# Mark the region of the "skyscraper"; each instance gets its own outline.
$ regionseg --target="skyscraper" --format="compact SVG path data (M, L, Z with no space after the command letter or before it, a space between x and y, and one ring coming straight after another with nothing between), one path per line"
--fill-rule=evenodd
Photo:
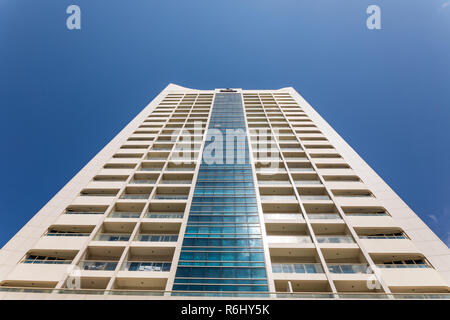
M127 299L142 296L151 299L167 299L185 297L339 298L394 298L417 297L449 298L450 250L293 88L274 90L252 90L232 89L194 90L171 84L164 90L101 151L0 250L0 296L57 298L77 296Z

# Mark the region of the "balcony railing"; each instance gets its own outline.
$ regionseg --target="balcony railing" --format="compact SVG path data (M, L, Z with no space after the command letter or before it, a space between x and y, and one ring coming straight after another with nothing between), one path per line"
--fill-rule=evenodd
M156 180L133 180L129 183L134 184L155 184L156 182Z
M360 235L359 238L364 239L407 239L407 237L403 235Z
M368 273L372 273L369 268L370 267L366 264L328 264L328 268L330 272L330 273L341 274L359 274L363 273L364 274Z
M172 147L154 147L153 146L152 151L171 151L172 149Z
M66 211L65 214L73 214L88 215L93 214L97 215L104 214L105 212L89 211Z
M258 157L254 159L259 162L267 162L276 161L280 161L283 160L279 157L274 157L270 158L264 157Z
M320 185L322 184L320 180L296 180L295 183L297 185L312 185L312 184L316 185Z
M148 199L149 195L150 194L125 194L121 196L120 199L146 199L144 200Z
M269 235L268 238L268 242L271 243L312 243L311 237L309 236L281 236Z
M129 234L98 234L94 239L94 240L99 241L129 241L131 235Z
M170 271L171 266L171 262L127 262L122 265L122 270L129 271L137 271L162 272L166 272Z
M317 236L317 241L320 243L354 243L354 239L350 236Z
M164 184L190 184L193 182L190 180L163 180L159 183Z
M346 213L347 216L390 216L386 213L382 212L383 213Z
M258 184L263 185L290 185L290 182L288 181L284 181L270 180L258 180Z
M140 212L112 212L109 217L112 218L139 218L141 214Z
M136 241L155 242L174 242L178 241L178 235L168 234L170 235L152 234L138 234L140 235L136 235L135 239Z
M425 264L377 264L376 266L380 268L394 269L398 268L402 269L403 268L431 268L430 266L424 263Z
M303 219L303 218L302 214L288 213L272 213L268 214L264 214L264 218L267 219Z
M279 149L281 149L281 151L287 152L291 152L295 151L296 152L303 151L303 149L298 147L284 147Z
M288 161L303 160L307 160L307 158L305 157L285 157L285 160Z
M374 197L373 195L369 194L336 194L335 197L346 198L369 198Z
M115 270L117 266L117 262L103 261L82 261L79 263L79 267L83 270L100 271L113 271Z
M150 212L145 215L145 218L160 219L167 219L165 218L178 219L183 218L184 214L181 212L172 212L174 213L168 212Z
M301 200L330 200L330 197L327 195L300 195Z
M49 232L45 235L48 236L54 236L71 237L87 237L91 234L89 233L84 233L66 232Z
M272 269L273 273L309 273L314 274L319 273L323 273L323 269L321 265L319 264L278 264L274 263L273 265L272 263Z
M198 158L198 155L182 155L178 156L172 155L170 159L172 161L176 162L185 161L187 162L195 160Z
M168 195L156 194L154 197L154 199L159 200L184 200L188 199L188 195L174 195L176 194L171 195L167 194Z
M72 262L72 260L57 259L31 259L27 258L22 261L22 263L29 264L71 264Z
M161 171L162 169L162 167L141 167L139 171Z
M256 168L256 172L262 174L266 174L270 173L271 174L283 172L286 172L286 169L282 167L275 166L275 167L260 168Z
M335 213L319 213L315 214L308 214L308 217L311 219L341 219L341 217L339 214Z
M95 197L115 197L117 193L80 193L80 196Z
M313 168L303 167L304 168L300 167L292 167L288 169L292 172L314 172L315 170Z
M261 198L262 201L295 201L297 200L295 196L296 195L262 195Z

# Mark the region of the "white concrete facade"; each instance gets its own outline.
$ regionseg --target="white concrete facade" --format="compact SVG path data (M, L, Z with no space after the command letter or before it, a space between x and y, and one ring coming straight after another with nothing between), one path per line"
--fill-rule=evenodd
M327 299L352 294L448 294L450 290L450 253L448 248L308 103L292 87L276 90L233 90L242 97L257 198L270 298L276 298L277 294L322 295ZM171 295L190 208L215 95L222 90L194 90L170 84L148 105L23 227L0 251L0 298L44 298L48 299L79 298L111 299L137 297L148 299L179 298ZM192 160L180 164L174 157L178 146L183 144L182 134L172 132L179 129L191 131L199 140L191 145ZM259 143L264 133L277 151L275 155L263 155ZM72 267L78 267L76 284L80 294L68 294ZM103 291L108 294L103 296L84 294L82 290ZM130 270L131 263L147 265L142 271ZM275 163L277 170L269 174L264 173L264 168ZM367 284L374 278L379 284L373 288ZM24 287L31 293L19 293ZM147 240L150 235L158 240ZM158 267L148 266L157 262Z

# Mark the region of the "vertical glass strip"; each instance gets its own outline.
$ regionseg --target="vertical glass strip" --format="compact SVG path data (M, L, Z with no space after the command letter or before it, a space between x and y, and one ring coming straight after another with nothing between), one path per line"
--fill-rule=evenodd
M233 295L246 292L268 292L263 245L251 164L249 160L249 153L242 99L240 93L217 93L215 98L198 176L174 283L173 291L189 291L193 293L210 292L212 296L220 293Z

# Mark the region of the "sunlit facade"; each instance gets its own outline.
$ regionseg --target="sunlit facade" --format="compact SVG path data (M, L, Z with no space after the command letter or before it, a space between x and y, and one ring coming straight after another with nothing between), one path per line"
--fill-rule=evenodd
M252 90L232 89L194 90L170 84L102 150L0 250L0 297L55 298L77 298L132 299L138 297L151 299L216 298L300 299L379 298L449 298L450 260L449 249L292 87L275 90Z

